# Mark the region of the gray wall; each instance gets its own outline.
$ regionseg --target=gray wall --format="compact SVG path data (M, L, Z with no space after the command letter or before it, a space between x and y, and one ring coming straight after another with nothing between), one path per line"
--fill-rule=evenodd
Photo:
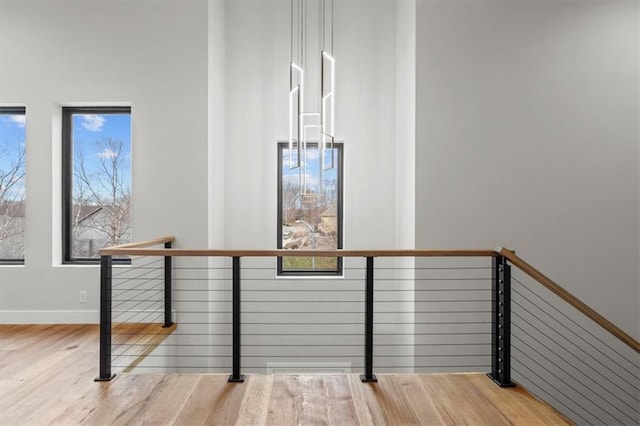
M638 73L638 3L634 1L548 2L525 1L459 2L423 2L417 6L416 211L416 247L509 247L632 335L639 336L638 164Z

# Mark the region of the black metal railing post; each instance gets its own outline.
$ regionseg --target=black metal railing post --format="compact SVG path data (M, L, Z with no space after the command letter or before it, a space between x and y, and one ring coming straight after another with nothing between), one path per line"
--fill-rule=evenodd
M366 268L366 280L365 303L365 352L364 357L365 373L359 376L362 382L377 382L377 378L373 373L373 339L374 317L374 257L367 257Z
M241 338L240 283L240 257L234 256L232 259L232 374L228 377L228 382L244 382L245 376L240 374L241 352Z
M164 321L163 328L171 327L174 323L172 319L172 256L165 256L164 259ZM172 242L165 242L164 247L169 250L172 246Z
M101 267L100 274L101 278L100 285L100 337L99 360L99 375L94 381L111 381L116 375L111 373L111 333L112 287L112 256L101 256Z
M493 381L501 387L512 387L516 385L511 380L510 372L511 368L511 273L510 268L505 257L501 256L497 256L493 258L492 273L492 366L491 373L488 374Z

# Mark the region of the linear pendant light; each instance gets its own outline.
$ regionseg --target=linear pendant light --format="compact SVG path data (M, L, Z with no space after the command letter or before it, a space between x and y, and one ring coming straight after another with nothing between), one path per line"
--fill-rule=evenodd
M333 148L335 132L335 60L333 54L333 0L291 0L291 45L289 107L289 169L300 169L300 195L307 196L317 195L322 192L319 187L316 194L308 191L307 180L307 143L314 142L318 143L320 161L319 172L319 185L322 185L322 172L334 168ZM308 85L308 77L316 77L318 85ZM313 27L314 17L317 18L316 28ZM330 159L325 158L328 150ZM315 68L317 75L313 74Z

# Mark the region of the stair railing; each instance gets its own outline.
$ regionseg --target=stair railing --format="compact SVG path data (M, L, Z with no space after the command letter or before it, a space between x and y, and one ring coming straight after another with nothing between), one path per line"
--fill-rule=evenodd
M164 327L172 327L172 257L185 257L232 258L232 306L231 313L232 335L232 367L228 382L242 382L244 378L241 367L241 285L241 259L254 257L281 257L294 255L298 257L352 257L366 259L366 265L363 283L364 291L364 345L362 382L377 382L373 366L374 343L374 291L375 287L374 264L376 258L390 257L394 258L459 257L478 257L491 259L491 370L488 376L501 387L515 386L512 380L512 292L514 288L511 268L515 267L597 324L637 354L640 350L640 343L515 254L512 250L501 248L493 250L480 249L472 250L315 250L220 250L209 249L201 250L171 248L174 237L161 237L153 240L100 250L101 264L100 367L98 380L111 380L114 376L111 370L111 314L112 256L138 256L159 257L164 259ZM637 421L638 412L633 406L638 397L633 396L634 386L631 382L631 398L622 402L632 409L613 407L620 412L612 419L626 421ZM605 419L604 414L587 418L596 421ZM164 248L148 248L155 245L164 245ZM636 377L632 371L632 382Z

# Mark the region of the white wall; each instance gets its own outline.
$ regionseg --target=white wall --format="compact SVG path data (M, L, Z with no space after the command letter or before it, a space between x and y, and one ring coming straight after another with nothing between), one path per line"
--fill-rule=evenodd
M553 2L522 1L464 2L424 2L417 3L417 114L416 245L422 247L466 247L489 248L506 245L633 336L639 337L638 205L639 199L638 114L639 63L638 58L638 3L629 1Z
M396 113L395 156L396 180L395 184L396 198L395 204L396 210L396 243L399 248L415 248L415 232L416 210L415 206L416 170L416 126L416 4L415 0L401 1L397 3L396 40Z
M212 0L209 2L208 45L208 128L208 176L207 181L209 186L208 199L208 221L209 230L208 247L224 247L224 215L225 211L223 202L225 190L225 162L218 159L225 157L225 51L225 3Z
M137 240L168 234L176 235L180 246L202 247L207 245L207 165L207 92L207 3L129 2L0 2L0 104L26 104L27 124L27 219L25 266L0 268L0 322L97 322L99 280L98 267L60 266L60 110L62 105L101 102L130 104L132 108L133 208L133 238ZM88 304L79 304L80 290L88 291Z

